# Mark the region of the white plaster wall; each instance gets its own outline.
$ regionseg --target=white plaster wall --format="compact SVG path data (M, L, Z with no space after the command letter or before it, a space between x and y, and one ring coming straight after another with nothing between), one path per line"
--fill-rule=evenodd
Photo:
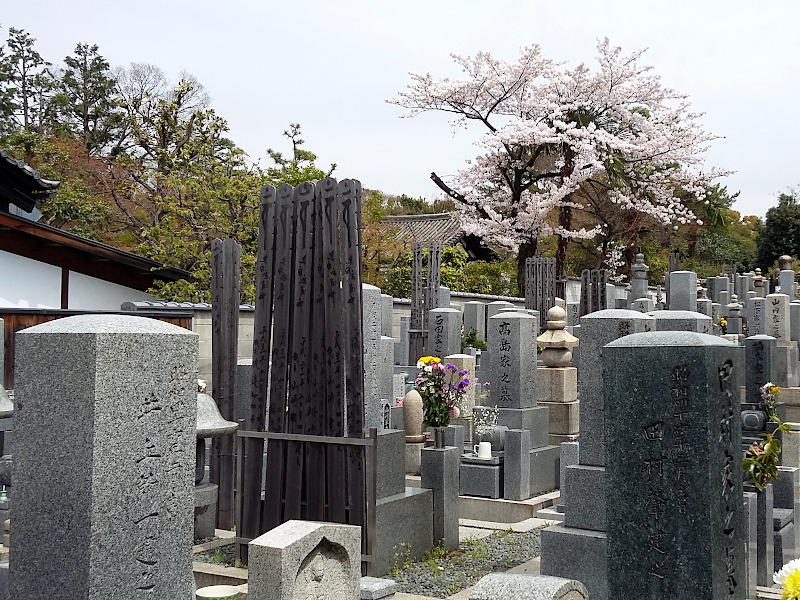
M192 329L199 337L198 378L205 380L207 384L209 393L213 394L212 361L212 340L211 309L203 310L195 309L192 321ZM254 310L239 310L238 352L237 361L246 358L252 358L254 329Z
M28 308L59 308L61 301L60 289L61 285L61 269L57 267L0 250L0 306L5 307Z
M147 301L158 300L155 297L134 289L75 272L69 272L69 293L68 308L83 310L119 310L123 302Z

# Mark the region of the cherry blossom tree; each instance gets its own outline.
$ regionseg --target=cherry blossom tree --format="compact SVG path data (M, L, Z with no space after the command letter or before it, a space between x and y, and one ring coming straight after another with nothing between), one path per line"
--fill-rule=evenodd
M702 199L713 180L726 173L703 169L702 155L715 136L704 131L699 122L700 114L691 111L686 96L662 85L659 76L640 62L644 49L627 55L604 38L597 43L597 67L592 69L582 63L571 70L545 56L537 44L522 49L519 59L511 64L482 51L471 57L451 55L466 75L459 79L412 73L408 89L387 101L408 109L407 117L434 110L453 114L457 124L480 123L486 132L475 142L483 151L447 182L432 172L431 178L456 204L466 231L483 236L490 242L519 253L519 282L523 281L525 259L536 254L538 237L555 234L559 237L558 267L562 275L566 246L570 240L590 238L603 233L603 223L577 229L571 227L572 211L586 208L587 194L580 191L591 185L593 195L601 192L622 211L647 214L673 226L698 220L676 192Z

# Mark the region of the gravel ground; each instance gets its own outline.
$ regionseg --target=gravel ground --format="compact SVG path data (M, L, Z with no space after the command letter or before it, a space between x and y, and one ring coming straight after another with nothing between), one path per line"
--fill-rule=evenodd
M396 556L395 567L391 573L384 576L393 579L400 585L403 592L440 598L445 598L477 583L480 578L491 572L503 572L539 556L540 546L540 530L518 533L507 530L497 531L482 539L462 541L458 550L446 551L436 547L418 562L407 561L401 549ZM194 560L233 566L233 546L229 545L218 549L195 555Z
M391 574L385 576L393 579L400 585L403 592L440 598L445 598L477 583L480 578L491 572L503 572L539 556L540 544L540 533L538 529L529 532L517 533L506 531L499 531L479 540L468 540L461 543L458 550L447 552L440 549L435 549L419 562L402 562L403 558L399 555L395 568Z

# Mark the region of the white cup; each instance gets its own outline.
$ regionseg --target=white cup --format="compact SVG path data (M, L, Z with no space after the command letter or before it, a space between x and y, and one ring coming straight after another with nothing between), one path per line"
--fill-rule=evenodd
M228 600L236 600L239 596L239 591L237 587L228 585L215 585L201 588L196 591L196 599L199 600L213 599Z
M492 458L492 449L491 442L484 441L474 446L474 453L480 458L485 459Z

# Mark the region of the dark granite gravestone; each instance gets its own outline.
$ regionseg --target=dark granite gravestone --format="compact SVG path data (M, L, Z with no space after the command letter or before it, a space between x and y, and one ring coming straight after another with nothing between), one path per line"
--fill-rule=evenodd
M754 335L745 339L745 348L746 370L745 385L746 389L744 402L752 404L762 404L762 399L758 389L768 382L774 382L776 378L776 338L766 335Z
M741 432L738 392L743 370L743 349L715 336L690 332L652 332L632 335L608 344L603 351L603 376L605 396L607 541L609 598L616 600L671 599L713 600L746 598L745 542L747 535L742 507Z

